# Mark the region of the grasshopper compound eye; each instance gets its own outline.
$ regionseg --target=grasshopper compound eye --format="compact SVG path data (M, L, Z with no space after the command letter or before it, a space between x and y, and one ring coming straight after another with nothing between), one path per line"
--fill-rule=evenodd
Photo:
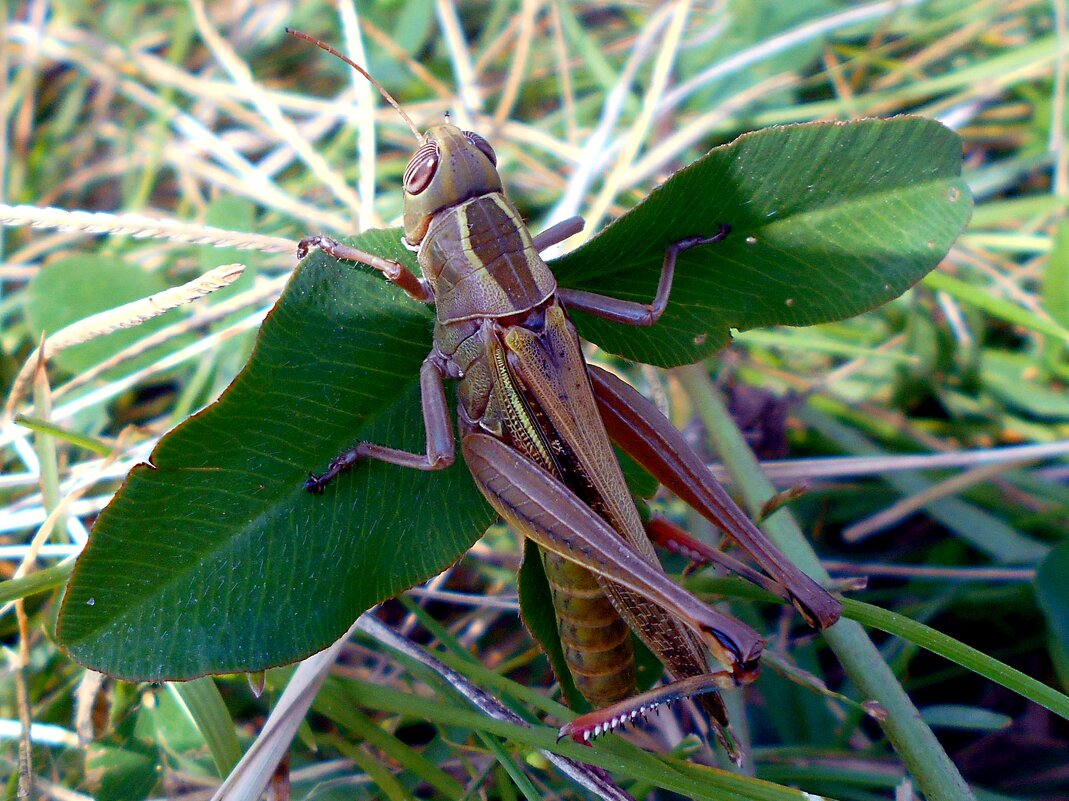
M496 154L492 147L486 139L477 133L470 131L464 131L463 133L467 140L483 153L496 168L497 162Z
M410 161L403 176L403 185L406 192L411 195L418 195L428 187L436 172L440 161L439 145L432 141L424 144L418 149Z

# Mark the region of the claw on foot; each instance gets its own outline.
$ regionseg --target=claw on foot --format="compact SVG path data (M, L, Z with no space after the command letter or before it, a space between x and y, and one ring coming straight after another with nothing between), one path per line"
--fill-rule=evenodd
M732 229L732 225L725 223L721 223L717 233L700 240L699 244L710 244L724 240L730 233Z
M341 454L331 461L326 471L322 474L309 473L309 476L304 485L307 491L314 494L321 494L326 486L331 483L343 472L352 468L361 457L361 445Z
M298 243L297 250L297 255L298 261L302 260L314 249L329 250L337 244L334 240L322 235L313 235L304 238Z
M694 236L679 241L675 246L681 252L697 247L722 241L729 235L732 229L730 224L722 223L716 233L706 237L700 236Z

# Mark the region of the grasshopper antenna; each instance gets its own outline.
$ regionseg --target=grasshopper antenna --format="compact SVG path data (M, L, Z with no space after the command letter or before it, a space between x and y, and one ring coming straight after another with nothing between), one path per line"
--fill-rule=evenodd
M418 140L422 141L422 135L409 116L379 81L372 76L368 71L330 45L318 39L300 31L286 27L286 32L295 37L304 40L337 57L355 69L377 88L382 95L397 111Z

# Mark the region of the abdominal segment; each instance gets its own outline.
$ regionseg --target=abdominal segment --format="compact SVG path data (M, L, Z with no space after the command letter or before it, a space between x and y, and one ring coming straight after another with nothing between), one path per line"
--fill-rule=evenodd
M602 591L593 573L554 553L540 550L552 597L563 652L577 688L596 709L629 697L635 692L635 668L631 631Z

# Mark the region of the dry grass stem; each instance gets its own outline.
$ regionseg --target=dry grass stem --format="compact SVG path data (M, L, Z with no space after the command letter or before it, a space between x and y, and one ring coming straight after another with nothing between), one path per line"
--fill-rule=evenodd
M0 224L7 226L25 226L94 235L104 233L116 236L131 236L136 239L155 238L190 244L202 244L271 253L296 253L296 242L288 239L251 233L229 231L209 226L172 220L152 218L136 214L115 214L103 212L72 211L56 208L42 208L24 205L16 206L0 205Z
M242 264L231 264L216 268L185 284L86 318L62 329L44 341L43 345L32 353L17 375L5 405L4 416L5 425L13 416L15 408L19 404L31 378L38 359L49 360L61 351L120 329L131 328L225 287L241 276L245 268Z

